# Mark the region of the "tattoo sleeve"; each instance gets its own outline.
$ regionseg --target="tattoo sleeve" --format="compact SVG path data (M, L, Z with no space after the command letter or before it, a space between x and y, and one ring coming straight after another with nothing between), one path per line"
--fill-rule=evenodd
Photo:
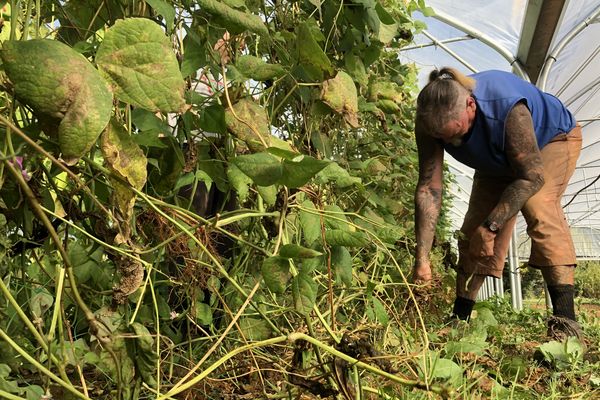
M416 251L416 261L419 262L427 261L432 245L436 226L441 207L442 181L443 153L443 148L431 137L425 134L417 119L416 130L416 134L419 162L419 178L415 193L415 217Z
M534 131L531 115L527 107L519 102L511 111L507 117L505 131L505 148L509 163L515 174L516 178L503 192L499 201L488 217L490 221L494 221L501 226L508 220L518 213L528 199L540 190L544 183L543 166Z

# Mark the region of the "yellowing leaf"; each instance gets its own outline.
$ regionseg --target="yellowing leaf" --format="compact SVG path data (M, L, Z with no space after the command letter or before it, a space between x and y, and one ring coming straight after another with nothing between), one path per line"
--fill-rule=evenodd
M145 185L147 177L147 160L143 152L128 134L123 127L118 124L115 120L111 120L108 128L102 136L102 152L105 160L109 168L116 174L131 186L139 190ZM135 202L136 194L126 185L116 179L112 179L113 189L113 197L123 223L121 227L121 234L124 240L128 238L129 229L129 225Z
M185 106L184 95L185 83L181 74L178 63L169 40L159 25L149 19L137 18L129 18L124 20L120 20L106 32L104 40L98 49L96 56L96 61L101 72L113 87L116 95L120 100L152 111L173 112L181 112Z
M321 99L330 107L338 113L342 114L344 118L351 126L355 128L359 126L357 114L358 112L358 98L355 85L350 75L340 70L335 78L323 82L321 94Z
M243 141L247 144L251 151L256 152L265 151L264 142L268 147L271 137L269 127L269 122L264 108L250 99L245 98L240 100L225 112L225 122L229 131L237 138Z

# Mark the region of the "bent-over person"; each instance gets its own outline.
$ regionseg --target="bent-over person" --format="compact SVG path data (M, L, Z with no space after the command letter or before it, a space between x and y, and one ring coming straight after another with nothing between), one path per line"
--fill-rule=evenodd
M416 257L412 281L429 281L432 275L429 255L441 206L444 151L475 170L470 200L458 242L459 256L453 316L463 320L469 319L479 290L487 276L501 277L517 213L521 210L527 223L527 232L532 241L529 266L540 270L547 284L555 315L549 320L549 333L556 337L579 336L581 331L576 321L574 306L574 269L576 265L575 252L569 228L561 206L561 198L574 171L582 143L581 130L573 116L560 100L510 73L491 70L467 76L452 68L431 71L428 83L419 94L417 102L416 133L419 162L419 179L415 193Z

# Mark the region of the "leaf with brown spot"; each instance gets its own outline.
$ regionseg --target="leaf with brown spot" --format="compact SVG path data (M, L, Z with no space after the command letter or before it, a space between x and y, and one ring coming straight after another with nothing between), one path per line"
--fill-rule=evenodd
M245 142L252 152L260 152L265 150L263 143L270 144L271 136L270 134L269 123L265 109L252 100L244 98L225 111L225 120L228 130L237 138Z
M19 100L32 108L42 124L46 135L57 135L63 158L68 164L73 164L84 154L89 151L109 121L112 110L112 94L99 73L86 58L68 46L57 41L36 39L27 41L9 41L4 43L0 55L5 71L13 86L15 95Z
M151 20L140 18L130 18L117 21L115 25L107 30L104 40L98 49L96 59L100 71L113 87L116 95L120 100L152 111L173 112L181 112L185 106L184 96L185 83L181 74L178 63L169 40L160 26Z
M330 107L338 113L342 114L344 118L351 126L355 128L359 126L357 112L358 114L358 98L356 88L352 78L345 71L339 71L335 78L324 81L322 86L321 99Z
M143 152L133 139L118 122L113 119L102 136L102 142L101 146L103 155L106 163L111 171L124 180L132 187L141 191L146 182L147 176L147 160ZM129 225L132 214L136 196L135 192L128 186L116 179L111 179L113 186L113 198L120 215L120 219L124 225L120 227L122 240L127 240L129 236Z

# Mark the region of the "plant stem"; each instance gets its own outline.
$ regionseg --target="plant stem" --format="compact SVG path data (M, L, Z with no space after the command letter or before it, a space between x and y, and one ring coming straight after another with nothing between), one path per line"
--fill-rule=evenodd
M78 391L67 381L65 381L57 376L41 364L23 349L16 343L0 328L0 338L7 342L10 346L29 362L33 365L41 372L64 388L78 397L84 399L91 400L91 399Z
M22 320L38 343L46 353L51 361L57 366L59 373L64 380L68 380L65 370L60 361L54 355L49 352L48 344L38 331L22 309L16 300L12 295L2 279L0 279L0 290L5 297L13 307L21 320Z
M250 302L251 299L254 295L259 286L259 282L257 282L247 298L238 311L223 333L221 334L219 338L203 356L199 362L182 378L176 383L170 391L172 391L183 385L188 378L200 367L217 348L224 339L229 331L230 331L244 311Z
M412 380L391 374L371 365L354 358L306 334L296 332L285 336L281 336L261 341L248 344L237 348L231 351L222 357L198 375L183 385L172 389L164 395L159 395L156 400L161 400L170 399L174 396L190 388L200 382L211 374L216 369L221 365L238 354L250 350L273 345L285 342L292 344L299 340L304 340L325 351L336 357L340 358L357 367L363 369L401 385L421 389L435 393L448 398L452 391L444 386L434 385L428 385L424 382L419 380Z
M31 189L20 172L8 160L4 160L5 164L14 177L25 194L33 210L47 230L52 240L55 244L64 263L73 296L76 302L81 309L89 323L91 328L97 328L94 314L90 310L82 299L76 284L73 268L69 257L65 250L59 237L51 222L39 203ZM4 153L0 153L0 156L4 157Z

